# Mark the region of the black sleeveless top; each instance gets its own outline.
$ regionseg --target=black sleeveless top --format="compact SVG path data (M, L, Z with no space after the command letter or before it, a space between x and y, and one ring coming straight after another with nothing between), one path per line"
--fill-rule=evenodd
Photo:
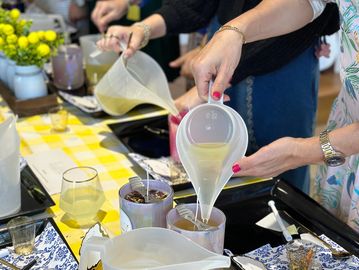
M259 75L268 73L284 66L311 46L320 36L332 34L339 29L339 12L336 4L332 3L326 5L324 12L315 20L304 27L292 33L251 43L244 45L241 60L232 78L232 83L236 83L251 75ZM261 0L165 0L162 7L156 13L160 14L164 19L166 23L167 33L187 33L192 32L207 25L216 14L220 23L224 24L248 10L256 6Z

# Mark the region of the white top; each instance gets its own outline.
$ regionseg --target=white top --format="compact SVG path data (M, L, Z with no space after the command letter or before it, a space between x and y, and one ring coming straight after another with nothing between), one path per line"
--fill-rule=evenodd
M313 16L312 21L316 19L324 10L325 6L327 2L330 2L330 0L308 0L312 7L313 11Z

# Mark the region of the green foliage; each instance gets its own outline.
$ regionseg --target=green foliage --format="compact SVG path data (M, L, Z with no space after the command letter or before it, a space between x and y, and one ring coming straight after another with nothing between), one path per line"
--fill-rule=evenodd
M51 57L57 53L57 48L64 43L64 37L51 30L45 31L30 32L30 29L32 22L20 18L20 12L16 9L10 10L10 11L0 8L0 50L10 59L16 62L16 64L24 66L29 65L35 65L42 67Z

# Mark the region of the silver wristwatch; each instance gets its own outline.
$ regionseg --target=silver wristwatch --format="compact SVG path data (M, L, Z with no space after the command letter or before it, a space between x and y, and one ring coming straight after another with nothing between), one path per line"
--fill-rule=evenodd
M319 137L320 141L321 148L324 156L324 161L328 166L333 167L339 166L343 164L345 162L345 158L344 154L340 152L335 150L332 146L329 140L328 132L329 131L325 130L321 132Z

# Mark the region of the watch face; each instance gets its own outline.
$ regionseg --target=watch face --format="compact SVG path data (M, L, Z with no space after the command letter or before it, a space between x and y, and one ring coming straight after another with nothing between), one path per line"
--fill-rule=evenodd
M328 158L326 163L327 163L328 166L334 167L342 165L345 162L345 158L342 156L332 156Z

